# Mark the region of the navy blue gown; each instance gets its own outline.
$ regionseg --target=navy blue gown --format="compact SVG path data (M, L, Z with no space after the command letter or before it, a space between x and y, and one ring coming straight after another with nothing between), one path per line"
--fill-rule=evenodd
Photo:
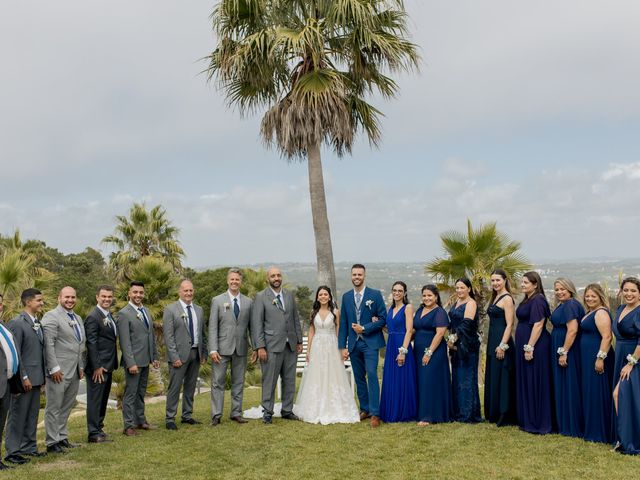
M619 318L624 306L623 304L618 310L613 326L613 331L616 338L616 353L613 383L614 387L619 381L618 402L618 413L614 418L616 439L620 444L621 452L631 454L640 454L640 366L633 367L629 380L619 382L620 372L627 362L626 358L628 354L633 354L636 348L640 343L640 305L631 311L621 321Z
M582 320L580 325L581 331L580 341L581 359L581 383L584 417L584 440L607 443L613 442L612 413L612 382L615 357L613 348L609 349L608 355L604 362L604 373L600 374L595 371L595 363L602 338L596 326L595 316L599 308L586 315Z
M581 374L580 369L580 337L579 332L567 355L567 367L561 367L558 363L559 357L557 353L558 348L563 347L567 332L567 323L572 320L580 322L585 314L584 308L576 299L572 298L558 305L551 315L551 321L553 328L551 335L551 358L556 425L560 434L581 438L584 433L584 419L582 405L580 383Z
M496 305L504 296L511 295L505 294L488 307L487 311L490 321L487 344L485 376L484 405L484 413L487 421L495 423L499 426L515 424L517 422L515 384L515 346L513 340L510 336L507 342L509 347L505 352L503 360L496 358L496 349L501 342L506 326L505 310Z
M464 318L465 304L457 306L453 305L449 312L450 324L450 331L458 336L456 344L457 350L450 350L452 375L453 417L455 421L466 423L476 423L482 421L479 396L478 381L478 367L480 342L478 338L478 312L473 319Z
M414 326L415 332L414 347L415 365L417 370L418 402L418 420L431 423L451 422L452 404L451 379L446 343L444 338L433 353L427 365L423 367L422 360L425 350L429 348L436 333L436 328L449 326L449 319L446 312L442 307L438 306L422 317L423 306L417 310L414 317Z
M550 316L550 309L546 298L540 294L536 294L527 301L523 301L518 307L516 311L518 322L515 338L516 354L516 391L518 422L521 429L530 433L545 434L552 432L552 406L551 383L550 350L550 335L545 327L546 321ZM533 326L539 321L543 322L543 328L540 336L534 347L534 355L531 361L525 361L523 347L528 343Z
M380 419L387 423L411 421L415 420L417 412L416 373L415 363L411 361L413 356L411 343L409 344L404 366L399 366L396 359L399 352L398 348L402 346L406 332L405 305L403 305L394 316L393 307L389 309L387 316L388 341L386 350L382 382L382 388L380 404Z

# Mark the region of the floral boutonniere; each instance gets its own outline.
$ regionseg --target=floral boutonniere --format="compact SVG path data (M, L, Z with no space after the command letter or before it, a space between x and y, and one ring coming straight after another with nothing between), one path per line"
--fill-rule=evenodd
M230 307L230 303L227 302L223 304L224 311L228 311Z
M77 320L73 319L75 320L69 320L69 323L68 321L69 326L73 328L74 327L79 324L78 323Z
M103 324L105 327L109 326L109 321L108 317L104 317L103 320Z
M272 304L276 306L277 306L277 299L274 298L272 301Z
M187 314L186 313L182 313L181 316L181 317L184 322L187 318Z
M370 299L366 301L365 304L369 309L370 311L371 309L371 305L373 304L373 300Z
M142 321L143 319L142 313L139 310L136 315L137 318Z
M36 321L37 322L34 322L32 327L33 329L36 333L41 329L41 325L40 322Z

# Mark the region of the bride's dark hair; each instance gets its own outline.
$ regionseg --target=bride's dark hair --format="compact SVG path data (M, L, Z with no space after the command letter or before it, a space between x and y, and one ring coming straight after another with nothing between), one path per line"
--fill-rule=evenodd
M318 295L321 290L325 290L329 295L329 301L328 305L331 312L334 316L334 323L336 322L337 318L336 312L337 306L334 302L332 292L329 286L322 285L317 288L311 313L310 318L310 325L312 325L315 317L321 307L320 303L318 300Z

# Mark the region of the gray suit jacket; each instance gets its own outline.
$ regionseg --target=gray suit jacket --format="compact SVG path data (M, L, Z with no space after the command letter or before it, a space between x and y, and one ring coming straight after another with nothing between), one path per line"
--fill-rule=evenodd
M26 376L34 387L43 385L45 381L44 339L42 343L37 333L34 329L32 321L27 313L23 312L9 322L8 327L12 333L16 344L20 352L20 376L22 379Z
M247 355L248 347L248 333L251 320L252 300L241 294L239 296L239 303L240 311L238 319L236 320L231 301L227 291L226 292L213 298L211 306L209 322L209 351L216 351L221 355L229 356L235 353L238 355ZM250 329L254 330L253 325Z
M8 388L7 363L5 354L3 349L0 347L0 399L4 397L6 393Z
M142 319L138 318L138 311L129 302L124 308L117 313L118 331L122 353L122 364L126 369L134 365L141 367L146 367L154 361L158 360L158 354L154 337L153 320L147 308L143 307L150 325L148 329Z
M79 370L84 370L84 360L86 335L84 329L82 320L79 315L75 314L75 318L80 327L82 337L82 341L78 342L74 329L71 325L71 320L66 311L62 306L58 305L55 309L46 312L41 321L44 335L45 355L45 366L48 374L58 365L65 377L71 377L73 373Z
M295 349L295 343L302 344L302 332L295 299L292 293L284 289L281 290L284 300L285 311L283 312L276 304L275 296L268 286L266 289L258 293L253 303L252 312L252 323L255 327L254 335L254 348L265 348L269 352L278 353L284 351L288 339L291 350Z
M165 344L167 348L168 360L170 364L179 359L183 362L187 362L191 348L191 342L188 324L188 317L179 301L177 301L165 307L163 315L163 332ZM201 359L207 359L206 344L206 340L204 334L205 329L204 326L206 321L202 307L192 303L197 320L197 327L199 343L198 347Z

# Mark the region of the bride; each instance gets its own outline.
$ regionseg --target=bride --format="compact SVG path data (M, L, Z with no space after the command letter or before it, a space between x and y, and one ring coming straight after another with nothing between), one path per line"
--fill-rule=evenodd
M299 418L306 422L325 425L335 423L359 423L359 414L340 353L337 342L337 331L339 323L339 312L335 305L330 288L326 286L320 286L317 290L312 312L308 338L307 366L304 371L294 407L294 411Z

